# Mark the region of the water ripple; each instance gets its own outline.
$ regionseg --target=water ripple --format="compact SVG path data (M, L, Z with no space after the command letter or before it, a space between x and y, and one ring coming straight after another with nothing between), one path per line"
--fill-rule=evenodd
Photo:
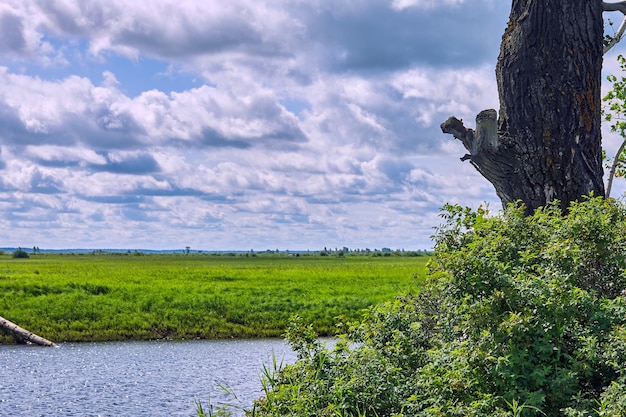
M195 416L195 399L206 404L209 398L214 405L236 402L219 385L228 386L247 407L261 395L261 375L264 364L270 364L274 353L279 360L293 363L294 355L283 340L236 340L231 341L137 342L125 342L82 344L63 344L59 349L24 346L0 346L0 416L81 416L107 417L134 416L168 417L173 416Z

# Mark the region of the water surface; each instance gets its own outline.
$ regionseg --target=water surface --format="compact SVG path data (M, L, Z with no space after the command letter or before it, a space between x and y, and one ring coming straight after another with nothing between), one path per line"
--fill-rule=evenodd
M30 346L0 346L0 416L112 416L149 416L153 417L196 416L194 400L200 400L206 407L209 397L213 404L235 403L249 407L254 399L262 395L261 376L264 364L270 365L274 354L279 361L294 362L295 355L283 340L235 340L230 341L130 342L63 344L58 348L46 348ZM237 395L239 403L219 386L224 384Z

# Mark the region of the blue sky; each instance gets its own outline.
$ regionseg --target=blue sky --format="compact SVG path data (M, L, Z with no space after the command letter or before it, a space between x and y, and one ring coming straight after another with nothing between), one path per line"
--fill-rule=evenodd
M428 249L440 208L446 203L500 206L491 185L459 158L465 153L460 144L440 132L439 124L452 114L469 121L482 109L498 107L494 68L510 5L500 0L328 0L222 1L154 0L149 2L60 0L2 0L0 4L0 224L4 233L0 246L59 248L227 249L319 249L325 247ZM604 67L615 72L618 47Z

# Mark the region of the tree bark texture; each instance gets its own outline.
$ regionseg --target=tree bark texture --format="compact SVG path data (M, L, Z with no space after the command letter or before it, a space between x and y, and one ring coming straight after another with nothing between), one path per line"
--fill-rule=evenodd
M31 343L36 344L42 346L50 347L54 347L58 346L55 343L34 334L10 321L0 317L0 329L8 331L14 335L18 340L24 343Z
M601 139L601 73L603 49L603 4L598 0L513 0L509 22L503 37L496 70L500 103L499 118L494 110L484 110L478 116L475 130L465 128L460 120L452 117L441 125L442 130L460 140L469 152L461 160L469 160L484 177L494 185L497 194L505 205L520 200L525 204L529 213L553 200L559 200L564 209L573 201L588 193L604 196Z

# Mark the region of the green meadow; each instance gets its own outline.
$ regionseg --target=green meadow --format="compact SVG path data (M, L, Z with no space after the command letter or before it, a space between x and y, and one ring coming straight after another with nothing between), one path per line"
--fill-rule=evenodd
M294 257L277 255L233 256L209 254L171 255L87 254L38 254L26 259L15 259L9 254L0 255L0 316L54 342L164 339L281 337L291 317L298 314L322 335L334 335L338 316L350 320L361 318L364 309L404 293L416 291L425 273L427 256L330 256L308 255ZM14 343L12 336L0 334L0 343Z

